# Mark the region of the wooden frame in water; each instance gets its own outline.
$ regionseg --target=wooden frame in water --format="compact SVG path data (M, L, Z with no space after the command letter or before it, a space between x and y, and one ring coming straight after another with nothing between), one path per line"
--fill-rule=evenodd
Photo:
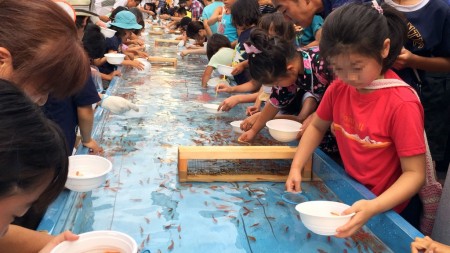
M287 175L290 167L290 163L294 156L297 149L296 147L282 146L180 146L178 149L178 174L180 182L195 181L203 182L224 181L228 182L233 181L262 181L283 182L287 179ZM277 169L269 168L269 170L259 170L256 168L249 169L244 167L249 166L251 160L258 160L253 164L265 167L267 166L272 167L278 164L280 160L286 160L288 166L283 173ZM307 181L312 180L312 159L309 159L302 172L302 180ZM194 167L200 163L200 167L213 166L216 168L210 167L198 170ZM235 167L228 170L223 170L224 166Z

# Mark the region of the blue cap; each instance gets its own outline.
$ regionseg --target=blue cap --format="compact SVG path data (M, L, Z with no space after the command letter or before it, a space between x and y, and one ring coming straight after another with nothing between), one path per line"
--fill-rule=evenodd
M123 10L116 14L114 21L114 22L111 23L111 25L124 29L140 29L143 27L137 23L135 15L129 11Z

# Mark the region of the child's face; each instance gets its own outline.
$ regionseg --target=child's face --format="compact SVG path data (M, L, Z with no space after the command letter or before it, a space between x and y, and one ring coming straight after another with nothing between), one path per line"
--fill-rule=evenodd
M6 197L2 196L0 200L0 204L2 207L0 210L0 237L4 236L8 230L9 224L14 221L15 217L21 217L28 211L31 206L39 197L47 187L52 179L50 178L44 180L44 182L32 191L26 191L17 190L10 195Z
M343 54L335 56L330 58L330 65L334 72L339 78L346 83L358 89L362 89L376 79L380 78L380 74L382 69L382 65L374 58L363 55L352 53L354 54Z

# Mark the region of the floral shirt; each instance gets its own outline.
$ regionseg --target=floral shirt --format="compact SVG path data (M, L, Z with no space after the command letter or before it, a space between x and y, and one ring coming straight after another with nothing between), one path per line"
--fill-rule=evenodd
M304 74L299 74L297 80L292 85L285 87L273 86L269 102L276 108L283 108L289 105L295 98L299 88L310 93L319 103L326 89L334 78L331 72L328 68L324 60L320 55L318 47L313 47L305 50L299 50L302 56L304 68Z
M191 7L192 17L193 18L196 20L199 20L201 16L202 16L203 8L202 4L198 1L197 0L193 0Z

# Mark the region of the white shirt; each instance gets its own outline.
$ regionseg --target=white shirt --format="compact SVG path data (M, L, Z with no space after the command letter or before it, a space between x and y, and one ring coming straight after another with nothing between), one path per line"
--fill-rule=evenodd
M113 7L115 9L120 6L124 7L126 6L128 1L126 0L116 0L116 1Z

